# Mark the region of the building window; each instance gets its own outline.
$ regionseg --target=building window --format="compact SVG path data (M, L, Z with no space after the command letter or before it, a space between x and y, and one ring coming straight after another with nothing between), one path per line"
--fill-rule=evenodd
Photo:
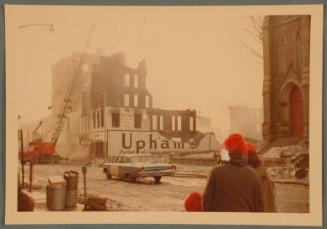
M129 106L129 94L124 94L124 106Z
M134 124L135 128L141 128L142 119L142 115L140 114L135 114L134 117Z
M157 115L153 115L152 118L152 128L153 130L157 130Z
M181 116L178 116L177 119L177 127L178 131L181 131Z
M100 118L101 115L98 109L96 112L97 116L96 114L97 118L97 128L100 128L101 126L101 116Z
M124 85L125 87L129 87L130 85L130 75L126 73L124 76Z
M145 97L145 107L148 108L149 108L149 97L147 94Z
M134 107L138 107L138 95L135 94L134 97Z
M134 75L134 87L137 88L138 86L138 75Z
M159 129L162 130L163 130L164 122L164 118L161 114L160 116L159 120L160 118L159 123Z
M88 131L90 128L90 124L89 121L90 123L89 117L88 115L86 118L86 130Z
M100 121L101 119L100 126L101 127L103 128L104 126L104 109L99 110L101 111L100 116Z
M172 116L172 129L174 132L176 127L175 126L175 116Z
M96 128L96 111L93 111L93 128Z
M119 127L120 125L120 113L112 113L112 127Z
M194 129L194 121L193 117L190 117L190 131L193 131Z

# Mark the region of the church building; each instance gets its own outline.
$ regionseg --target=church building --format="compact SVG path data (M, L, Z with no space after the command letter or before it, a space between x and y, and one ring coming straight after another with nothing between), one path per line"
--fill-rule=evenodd
M264 71L263 94L264 121L262 126L263 138L265 141L270 142L280 138L297 139L307 144L309 143L309 112L310 58L310 15L296 15L294 16L265 16L263 26L263 41Z

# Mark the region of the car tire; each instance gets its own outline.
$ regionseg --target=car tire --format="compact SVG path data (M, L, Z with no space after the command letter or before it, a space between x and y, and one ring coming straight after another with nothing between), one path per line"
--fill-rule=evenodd
M155 176L154 178L155 182L153 183L157 184L160 184L161 176Z
M135 183L137 179L135 179L137 178L129 174L128 174L126 175L129 182Z
M112 175L110 174L111 173L107 171L106 174L106 178L108 179L112 179Z

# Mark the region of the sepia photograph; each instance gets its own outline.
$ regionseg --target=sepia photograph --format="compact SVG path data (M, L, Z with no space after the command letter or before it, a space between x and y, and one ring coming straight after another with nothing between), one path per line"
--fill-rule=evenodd
M322 39L323 5L271 6L80 6L58 5L5 5L6 103L6 224L57 224L59 215L65 223L116 223L201 224L322 225ZM246 219L234 221L239 213L246 214Z

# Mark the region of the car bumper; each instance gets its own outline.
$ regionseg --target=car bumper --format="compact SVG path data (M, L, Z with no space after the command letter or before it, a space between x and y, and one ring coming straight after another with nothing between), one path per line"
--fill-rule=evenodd
M171 176L175 174L175 171L171 170L167 171L155 172L139 172L138 175L140 177L147 177L162 176Z

